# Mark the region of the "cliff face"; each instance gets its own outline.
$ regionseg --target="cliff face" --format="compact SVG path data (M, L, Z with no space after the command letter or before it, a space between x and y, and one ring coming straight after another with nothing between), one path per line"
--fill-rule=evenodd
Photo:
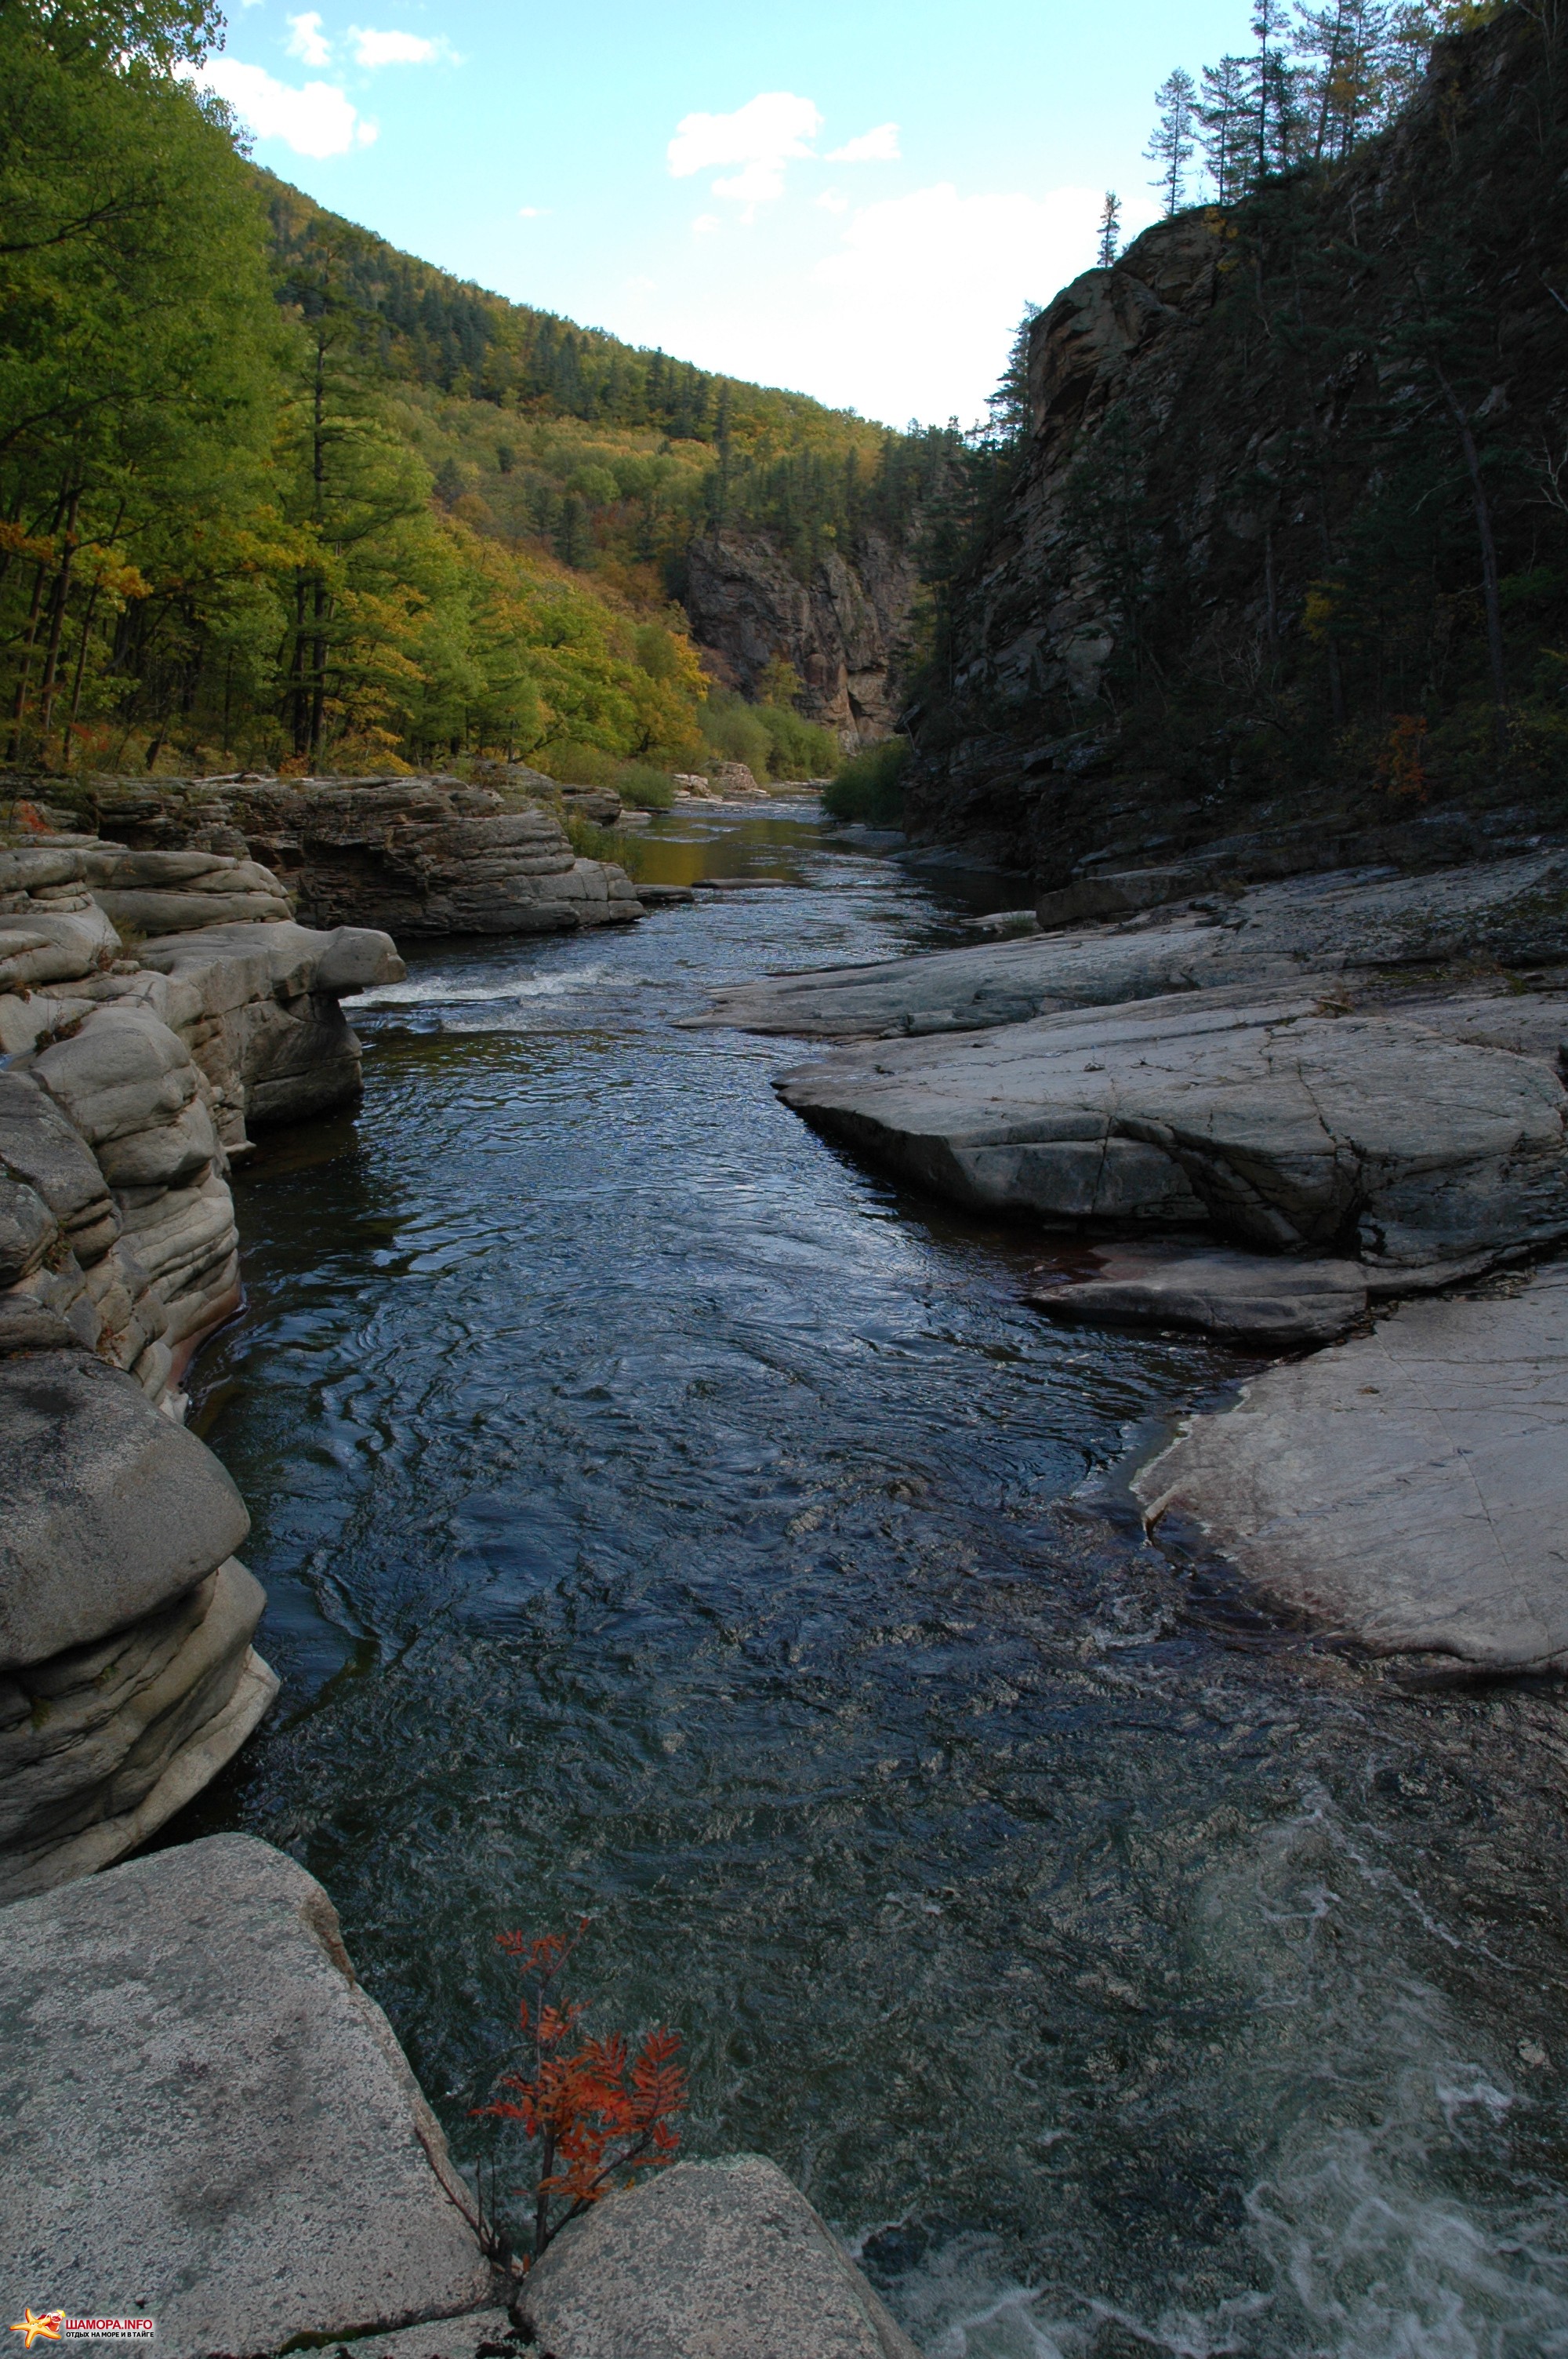
M769 662L781 658L790 664L805 685L799 704L806 718L835 730L849 750L889 736L896 725L895 694L889 677L901 653L915 589L914 570L907 551L885 534L868 529L843 553L830 549L803 582L765 534L726 531L690 544L685 604L695 637L723 679L755 698Z
M1113 268L1085 273L1034 323L1030 357L1032 434L967 563L946 588L947 625L914 720L921 759L910 801L920 833L983 842L1059 885L1094 856L1191 846L1260 823L1298 838L1303 866L1325 820L1339 833L1433 809L1517 805L1532 818L1562 803L1568 760L1564 644L1568 639L1568 290L1561 260L1568 227L1563 42L1553 1L1439 44L1422 95L1398 125L1344 170L1277 181L1230 212L1189 212L1144 234Z

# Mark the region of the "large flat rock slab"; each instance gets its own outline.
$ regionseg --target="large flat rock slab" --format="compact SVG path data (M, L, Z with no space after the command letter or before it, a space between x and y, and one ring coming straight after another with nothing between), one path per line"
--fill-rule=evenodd
M354 1981L330 1904L319 1885L282 1854L248 1836L221 1835L155 1855L0 1912L0 2230L16 2298L80 2314L151 2313L163 2359L270 2354L297 2333L337 2334L470 2310L492 2299L490 2272L437 2172L450 2171L440 2134L384 2017Z
M1229 1241L1266 1250L1349 1256L1377 1272L1457 1271L1512 1247L1568 1234L1568 1099L1553 1061L1455 1037L1411 1016L1332 1015L1321 983L1263 999L1236 987L1049 1017L946 1039L900 1039L843 1049L785 1074L778 1084L784 1102L836 1138L963 1205L1105 1231L1210 1228Z
M1319 1344L1337 1338L1367 1313L1368 1296L1365 1274L1357 1263L1335 1259L1301 1259L1241 1253L1233 1250L1133 1243L1091 1247L1076 1269L1037 1271L1025 1299L1061 1324L1191 1329L1273 1348Z
M1484 953L1507 963L1568 958L1568 867L1559 852L1416 875L1375 871L1330 874L1259 886L1114 926L1090 926L849 968L764 977L719 991L698 1023L806 1038L882 1037L973 1030L1070 1009L1246 984L1256 993L1292 987L1305 975L1336 976L1348 970L1387 970Z
M552 2244L527 2280L524 2301L540 2348L561 2359L918 2359L920 2355L813 2209L775 2166L760 2156L741 2155L709 2163L682 2163L599 2205Z
M1227 1411L1203 1417L1135 1479L1151 1526L1175 1516L1198 1527L1218 1550L1274 1599L1380 1655L1432 1654L1498 1673L1568 1668L1568 1266L1554 1265L1510 1298L1411 1303L1379 1322L1374 1333L1259 1376Z

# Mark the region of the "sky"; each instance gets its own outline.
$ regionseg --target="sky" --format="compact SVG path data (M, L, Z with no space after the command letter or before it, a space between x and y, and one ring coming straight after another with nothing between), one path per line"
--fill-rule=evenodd
M728 375L784 386L896 426L980 418L1026 302L1043 303L1092 261L1103 191L1116 189L1130 232L1159 212L1144 149L1163 77L1247 46L1247 0L1120 0L1110 16L1088 0L997 0L961 10L924 0L597 0L592 8L533 0L231 0L228 40L205 74L253 135L255 159L332 209L462 278Z

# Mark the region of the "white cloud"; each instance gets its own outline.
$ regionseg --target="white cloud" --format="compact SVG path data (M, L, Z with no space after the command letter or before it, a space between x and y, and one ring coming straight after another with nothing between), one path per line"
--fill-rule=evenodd
M355 61L362 68L373 69L396 64L424 64L449 54L445 43L399 30L381 30L351 26L348 37L354 46Z
M791 386L890 423L979 419L1000 376L1026 300L1044 300L1093 263L1101 190L1069 187L1045 193L967 192L942 183L837 214L814 203L778 212L759 236L725 236L717 213L702 215L687 243L665 255L654 320L639 312L634 328L708 368L767 384Z
M776 164L756 161L747 165L740 173L718 178L711 184L715 195L744 206L750 211L756 203L775 201L784 194L784 178L783 168Z
M762 93L730 114L690 114L681 121L667 147L668 168L673 177L689 177L710 167L741 166L740 172L713 181L713 193L746 208L747 220L756 203L774 201L784 193L785 162L813 156L807 144L821 129L822 118L815 103L784 92Z
M900 160L899 125L889 122L850 140L837 149L828 152L826 160L842 163L880 162Z
M317 81L298 89L277 82L263 69L222 55L210 58L199 75L190 70L190 76L227 103L260 139L278 138L296 153L321 158L373 144L378 135L375 124L361 118L342 90Z
M817 208L832 214L840 215L849 211L849 201L838 190L830 189L818 195L815 201Z
M287 45L287 53L312 68L324 68L331 62L331 48L323 32L323 19L319 12L309 12L288 16L291 31Z
M546 217L553 209L532 206L523 206L518 209L518 217L530 220Z
M1099 195L1087 189L1063 188L1040 200L1022 194L963 194L946 182L858 209L842 231L838 249L817 262L809 276L823 306L820 327L838 341L873 390L856 397L875 415L895 419L909 408L928 419L956 414L968 420L978 417L1005 359L1009 342L1027 299L1043 300L1091 263Z

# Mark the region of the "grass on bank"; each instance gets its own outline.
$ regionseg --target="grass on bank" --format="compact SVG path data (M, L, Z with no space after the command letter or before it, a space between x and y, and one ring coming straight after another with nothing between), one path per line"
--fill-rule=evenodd
M835 820L885 829L900 828L903 821L903 781L912 749L907 739L893 737L870 747L845 762L822 792L823 810Z

